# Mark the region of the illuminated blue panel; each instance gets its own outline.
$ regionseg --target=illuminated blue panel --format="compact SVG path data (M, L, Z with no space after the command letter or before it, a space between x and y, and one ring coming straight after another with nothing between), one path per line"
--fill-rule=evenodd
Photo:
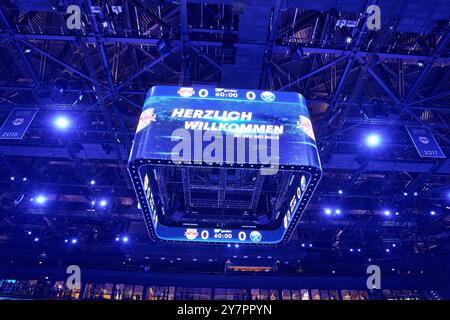
M311 123L304 98L298 93L203 87L185 87L157 86L148 91L137 129L129 162L129 170L151 238L156 240L216 243L236 243L270 245L287 243L321 177L321 167Z

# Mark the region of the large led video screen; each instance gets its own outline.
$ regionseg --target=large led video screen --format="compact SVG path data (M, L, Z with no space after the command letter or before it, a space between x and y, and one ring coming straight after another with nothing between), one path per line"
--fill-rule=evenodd
M129 161L129 170L151 239L166 241L181 241L230 244L234 243L268 245L284 244L288 241L298 222L321 177L321 168L313 130L305 100L302 95L295 93L209 87L191 87L155 86L148 91L137 129Z

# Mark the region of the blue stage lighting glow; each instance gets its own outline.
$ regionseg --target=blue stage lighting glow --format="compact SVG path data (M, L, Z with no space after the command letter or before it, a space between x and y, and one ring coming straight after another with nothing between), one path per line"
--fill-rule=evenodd
M230 248L231 246L231 244L228 244L227 247Z
M11 181L14 181L15 179L14 175L13 177L12 175L10 178Z
M435 215L436 213L433 209L431 212L430 210L430 215Z
M123 242L126 243L130 240L129 239L127 236L124 236L122 239Z
M310 243L309 246L310 247L314 246Z
M386 216L390 216L391 214L390 210L384 210L384 215Z
M120 239L121 238L117 237L115 239L116 242L120 241Z
M38 242L39 240L38 236L37 238L36 236L34 239L34 242Z
M381 138L380 135L376 134L370 134L366 139L366 144L370 147L375 147L379 146L381 142Z
M62 116L58 116L54 121L54 125L59 129L63 130L67 129L70 125L70 120L66 117Z
M239 248L239 244L235 244L235 248Z
M359 248L356 250L359 252L361 252L361 249Z
M33 233L30 231L28 231L27 234L30 235Z
M74 237L71 241L72 244L76 244L77 243L77 239L75 238Z
M408 193L406 192L403 193L404 196L408 196Z
M27 177L23 177L22 180L24 182L28 181L27 180Z
M343 190L338 190L338 194L341 195L343 194Z
M418 196L418 192L414 192L413 196L414 194L414 196Z
M104 199L103 198L100 202L100 206L102 207L106 207L107 205L107 201Z
M331 215L332 211L330 208L325 208L324 211L326 215Z
M96 181L95 180L91 180L90 183L90 185L95 185Z
M384 251L386 251L386 253L390 253L390 249L388 248Z
M46 196L40 195L36 197L36 202L39 204L44 204L47 200L47 198L45 197Z
M64 242L67 243L68 243L68 239L65 239Z
M335 214L340 215L341 214L341 210L339 209L335 209Z
M353 252L353 249L351 247L349 251L352 252Z
M393 245L392 243L392 247L396 247L396 246L395 242Z

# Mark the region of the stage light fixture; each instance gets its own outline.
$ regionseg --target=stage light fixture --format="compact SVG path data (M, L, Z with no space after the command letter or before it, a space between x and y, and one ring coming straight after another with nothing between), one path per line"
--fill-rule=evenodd
M130 240L129 239L127 236L124 236L122 239L123 242L126 243Z
M386 216L390 216L391 215L391 211L389 210L384 210L384 215Z
M90 183L90 185L95 185L96 181L95 180L91 180Z
M436 213L433 209L431 212L430 210L430 215L434 216Z
M343 190L338 190L338 194L341 195L343 194Z
M325 208L324 211L326 215L331 215L332 211L330 208Z
M335 209L335 213L336 215L340 215L341 214L341 210L339 209Z
M13 176L11 176L10 179L11 181L15 181L15 177Z
M99 204L100 204L101 207L106 207L107 205L107 201L104 199L102 199Z
M71 241L72 244L75 244L79 241L75 238L73 238Z
M381 143L381 139L380 135L376 134L371 134L367 136L366 140L366 144L370 147L376 147L380 145Z
M36 236L34 239L34 242L38 242L39 240L38 236L37 238Z

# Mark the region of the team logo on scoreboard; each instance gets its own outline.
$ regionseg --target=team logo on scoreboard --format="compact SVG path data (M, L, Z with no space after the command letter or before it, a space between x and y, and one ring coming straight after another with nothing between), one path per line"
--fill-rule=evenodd
M18 126L23 124L24 122L24 118L18 118L14 119L12 123L14 126Z
M185 98L193 96L195 93L195 92L194 88L190 87L180 87L178 91L177 92L181 97L185 97Z
M154 108L149 108L145 110L144 110L141 115L139 121L136 131L136 133L137 133L148 126L151 122L156 122L156 114L154 114Z
M262 238L262 236L260 232L258 231L252 231L249 236L251 240L251 241L256 242L260 242Z
M260 94L261 99L266 102L273 102L275 99L275 94L269 91L265 91Z
M310 119L300 114L299 119L297 122L297 128L301 129L303 132L313 140L315 141L315 138L312 126Z
M198 237L198 233L197 229L186 229L185 234L185 235L188 240L193 240L197 238Z

